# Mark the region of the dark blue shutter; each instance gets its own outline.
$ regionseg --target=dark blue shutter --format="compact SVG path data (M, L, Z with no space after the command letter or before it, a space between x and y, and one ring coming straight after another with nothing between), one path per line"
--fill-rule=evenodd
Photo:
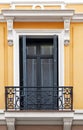
M53 93L54 101L53 99L54 109L57 110L58 110L58 36L56 35L54 35L53 42L53 47L54 45L53 49L54 47L53 51L54 55L53 53L54 57L53 61L54 59L54 80Z
M26 64L26 36L23 36L22 43L23 41L23 86L26 87L27 85L27 79L26 72L27 72L26 69L27 71Z
M57 87L58 85L58 36L56 35L54 35L53 42L53 47L54 45L53 49L54 47L53 51L54 55L53 53L54 57L54 87Z
M23 94L23 99L22 101L23 103L22 102L23 106L22 107L24 108L21 108L26 110L27 108L27 89L24 87L27 87L27 74L26 61L26 36L23 36L22 39L22 44L23 56L22 54L23 58L22 56L23 62L23 89L22 87Z

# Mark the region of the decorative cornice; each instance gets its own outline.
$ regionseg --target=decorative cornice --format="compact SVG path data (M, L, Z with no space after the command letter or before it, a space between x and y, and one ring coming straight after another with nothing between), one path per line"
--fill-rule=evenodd
M29 4L33 3L31 4L36 3L44 3L49 4L53 3L64 4L62 3L71 4L83 4L83 2L75 1L65 1L64 3L64 0L59 0L61 1L56 0L58 1L52 0L47 1L43 0L39 1L41 0L34 0L36 1L32 0L27 0L29 1L26 0L22 2L23 1L17 1L19 0L15 1L10 0L10 2L6 0L3 1L0 1L0 4L11 4L12 3L17 4L21 4L25 3Z
M61 10L15 10L12 9L8 10L3 10L2 13L3 15L7 20L8 36L8 44L11 45L13 44L13 38L12 40L13 36L13 23L12 16L15 22L16 21L20 21L18 20L22 21L20 20L29 21L33 21L31 22L35 21L37 22L40 21L48 21L46 22L50 21L52 22L57 20L58 21L64 21L64 34L65 38L64 39L65 45L68 45L70 40L70 20L74 14L74 10L63 10L65 9Z
M31 1L22 1L18 2L20 1L15 1L11 2L11 4L20 5L30 5L37 4L50 5L58 5L65 4L65 2L59 1L55 1L51 0L47 1L37 1L39 0L34 1L34 2L30 0Z
M83 22L83 13L76 13L78 14L74 14L71 21L74 22Z
M24 22L29 21L34 21L32 22L37 21L49 21L47 22L51 21L52 22L53 21L58 22L63 21L63 18L61 17L66 17L64 15L66 14L67 19L69 17L71 17L71 22L83 22L83 13L78 13L74 14L74 10L72 10L73 12L72 14L70 9L69 13L70 11L71 15L67 12L69 11L65 9L66 10L58 10L58 13L57 10L53 10L54 13L51 13L52 10L47 10L48 14L47 12L47 14L48 15L44 14L46 11L46 10L39 10L41 11L37 10L26 10L28 11L23 10L25 11L21 10L19 11L13 10L9 11L11 10L8 11L8 9L6 14L6 10L2 11L4 13L0 14L0 22L6 22L5 17L15 17L14 21L20 21L18 22L23 21L23 22L26 21ZM28 14L26 16L27 16L24 20L23 17L20 13L22 11L22 15L24 11L24 13ZM34 15L34 11L35 12L40 12L38 13L43 12L42 14L38 16L38 14L36 13ZM40 18L38 19L37 17L36 19L36 15ZM46 15L46 17L43 16L45 15ZM51 18L52 19L49 18L50 16ZM50 15L49 13L50 11ZM23 16L25 17L25 15ZM54 18L53 16L54 14ZM32 17L33 15L33 19ZM61 12L63 13L60 13ZM67 14L68 13L68 16ZM43 17L43 20L42 18Z
M66 10L53 10L54 13L50 13L53 11L51 10L39 10L41 11L37 10L26 10L28 11L23 10L25 11L21 10L17 10L19 11L14 10L8 11L9 10L3 10L1 15L0 13L0 22L6 22L5 17L13 17L15 18L14 21L20 21L18 22L24 21L22 22L30 21L34 21L32 22L37 21L43 21L47 22L45 21L52 22L59 22L63 21L61 22L65 21L63 19L63 17L67 16L65 17L69 19L70 18L71 18L71 22L83 22L83 13L76 13L75 15L74 10L69 10L70 14L69 15L68 10L64 9ZM26 17L25 14L23 17L20 12L22 11L22 15L24 13L26 13ZM38 14L35 12L39 12ZM48 11L47 12L47 13L44 12ZM22 18L25 17L25 19ZM49 18L50 16L51 18L51 19ZM42 11L42 15L41 13ZM40 12L40 16L39 14ZM39 20L38 18L39 16ZM7 11L7 14L6 12Z
M71 5L74 4L72 5L81 4L82 5L83 4L82 0L81 2L77 1L73 1L75 0L71 1L65 1L65 4L69 4Z
M59 10L18 10L14 9L16 10L10 9L11 10L7 9L6 9L2 10L2 12L3 16L8 17L16 17L16 16L20 17L24 17L28 16L26 17L33 16L49 16L62 17L72 17L74 14L74 10L70 9L72 10L69 9L65 10L67 9Z
M69 45L70 41L70 23L71 19L73 21L77 21L81 20L82 22L83 18L83 14L79 13L81 14L74 14L74 10L62 9L64 10L39 10L41 9L37 10L21 10L5 9L7 10L2 10L2 12L1 19L5 18L7 20L8 36L8 43L9 45L13 45L13 20L16 21L23 21L24 23L24 21L41 22L39 21L45 22L43 21L51 22L55 21L59 22L60 21L64 22L64 41L65 45Z
M65 2L61 0L61 1L56 0L58 1L52 0L47 1L43 0L40 0L42 1L38 0L33 1L35 0L29 0L27 1L14 1L10 3L13 4L19 4L20 6L20 4L24 5L25 3L26 5L30 4L28 5L32 4L30 5L37 4L44 4L48 5L49 3L49 5L54 4L65 4Z
M42 8L40 9L44 9L44 6L60 6L62 10L63 9L64 9L66 4L62 1L52 1L54 0L48 1L44 1L40 0L42 1L35 0L37 1L33 1L29 0L31 1L18 2L12 2L11 5L11 9L15 9L15 6L22 6L20 5L24 6L28 5L26 6L32 6L32 9L36 9L34 8L36 5L40 5Z
M66 18L72 18L72 17L74 14L74 10L64 10L66 9L62 10L15 10L12 9L8 10L2 10L2 13L4 17L14 17L14 21L20 21L27 22L25 21L30 22L28 21L32 22L30 21L35 22L33 21L38 22L42 22L40 21L45 22L57 22L55 21L59 22L62 21L63 23L64 19L63 21L64 16Z
M6 0L3 1L0 1L0 4L10 4L12 3Z

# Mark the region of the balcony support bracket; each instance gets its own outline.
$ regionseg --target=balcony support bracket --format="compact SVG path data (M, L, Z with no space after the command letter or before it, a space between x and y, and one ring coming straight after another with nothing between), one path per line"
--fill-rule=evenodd
M11 17L11 19L9 16L7 19L6 17L7 23L7 33L8 37L7 35L8 45L11 46L13 45L13 19L15 18Z
M71 130L72 122L73 118L69 117L65 118L67 117L63 118L63 130Z
M65 46L69 45L70 41L70 18L64 18L64 42Z
M6 121L8 130L15 130L15 118L6 118Z

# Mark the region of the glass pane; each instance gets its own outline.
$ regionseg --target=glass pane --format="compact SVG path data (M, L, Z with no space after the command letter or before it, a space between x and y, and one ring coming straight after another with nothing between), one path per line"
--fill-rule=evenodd
M44 55L52 55L53 53L53 46L51 45L42 45L41 48L41 54Z
M52 87L53 85L53 59L41 59L41 86L43 86L50 87L48 86Z
M36 46L27 46L27 55L35 55L36 53Z
M37 72L36 67L37 65L36 60L37 59L27 59L27 81L28 83L27 84L29 87L34 86L36 87L37 83L36 72L37 74L36 70Z

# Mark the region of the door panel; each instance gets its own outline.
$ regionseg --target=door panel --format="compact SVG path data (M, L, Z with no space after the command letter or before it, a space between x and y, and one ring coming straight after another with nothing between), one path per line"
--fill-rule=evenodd
M36 77L37 71L37 59L27 59L27 63L26 61L27 65L27 79L28 83L27 81L27 86L31 86L29 87L34 86L32 87L36 86L37 86L37 75Z
M52 55L53 53L53 45L41 45L41 55Z
M53 55L54 59L53 57L54 63L54 68L53 66L54 70L54 87L57 87L58 83L58 36L55 35L53 39L53 49L54 47L53 51Z
M29 46L31 45L27 46L26 45L27 51L27 55L36 55L36 46L35 45Z
M26 64L26 36L23 36L22 40L23 44L22 45L23 49L22 54L23 52L23 59L22 57L23 61L23 86L25 86L26 88L27 84L27 80L26 73L27 69Z
M48 87L49 85L49 87L53 86L53 59L41 59L41 85L42 87L47 86Z

